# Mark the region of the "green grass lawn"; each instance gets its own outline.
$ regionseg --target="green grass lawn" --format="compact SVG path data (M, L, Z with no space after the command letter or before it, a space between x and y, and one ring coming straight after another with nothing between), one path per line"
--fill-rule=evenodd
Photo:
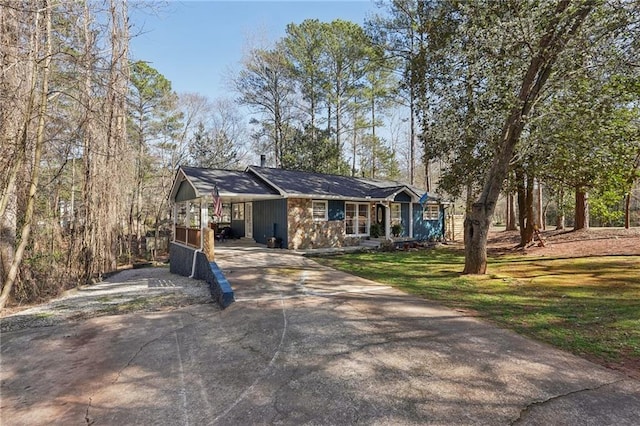
M533 258L518 256L499 257L490 259L487 276L467 276L459 274L463 270L464 258L461 252L443 249L407 252L345 254L340 256L317 258L319 262L340 270L390 285L449 307L468 310L508 328L578 354L607 363L617 363L640 359L640 256L598 257L565 259Z

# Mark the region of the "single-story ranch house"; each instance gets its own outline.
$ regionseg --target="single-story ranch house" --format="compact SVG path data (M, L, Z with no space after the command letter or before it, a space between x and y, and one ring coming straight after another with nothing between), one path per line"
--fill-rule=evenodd
M212 228L218 232L225 227L232 237L253 239L258 243L290 249L303 249L337 247L359 245L363 239L374 237L389 239L394 237L420 241L440 239L443 235L444 225L443 205L438 197L426 193L417 188L398 182L261 167L249 166L245 171L239 171L186 167L178 168L169 197L173 205L174 230L172 242L195 248L203 248L203 229ZM222 202L222 216L214 215L214 193Z

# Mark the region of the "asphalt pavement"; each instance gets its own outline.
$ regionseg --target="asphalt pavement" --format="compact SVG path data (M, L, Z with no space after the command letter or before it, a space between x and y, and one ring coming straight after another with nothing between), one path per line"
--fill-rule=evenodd
M16 319L2 318L0 381L1 425L85 424L122 425L374 424L379 425L638 425L640 417L640 382L620 373L502 329L474 317L404 294L398 290L323 267L307 258L281 250L218 247L216 260L234 289L237 301L225 310L190 295L183 304L173 292L175 306L140 303L143 309L128 313L104 311L96 316L67 317L44 325L3 327ZM156 282L173 283L172 291L196 285L170 274L167 269L153 269L136 278L137 285L157 292ZM105 288L127 288L127 275L117 274L104 283Z

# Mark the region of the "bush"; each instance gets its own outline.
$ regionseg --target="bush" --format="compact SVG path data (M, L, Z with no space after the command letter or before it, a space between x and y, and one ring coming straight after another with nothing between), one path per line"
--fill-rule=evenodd
M381 224L377 223L372 223L370 227L370 236L373 238L378 238L383 234L383 230Z

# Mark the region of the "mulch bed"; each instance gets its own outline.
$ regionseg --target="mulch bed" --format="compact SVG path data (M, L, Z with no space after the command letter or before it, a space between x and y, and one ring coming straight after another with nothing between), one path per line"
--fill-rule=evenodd
M619 255L640 255L640 227L630 228L631 229L615 228L594 228L583 230L547 230L539 232L545 246L540 245L538 240L524 248L518 246L520 240L519 231L492 231L489 236L488 245L488 253L492 255L520 254L534 256L563 257L579 257Z

